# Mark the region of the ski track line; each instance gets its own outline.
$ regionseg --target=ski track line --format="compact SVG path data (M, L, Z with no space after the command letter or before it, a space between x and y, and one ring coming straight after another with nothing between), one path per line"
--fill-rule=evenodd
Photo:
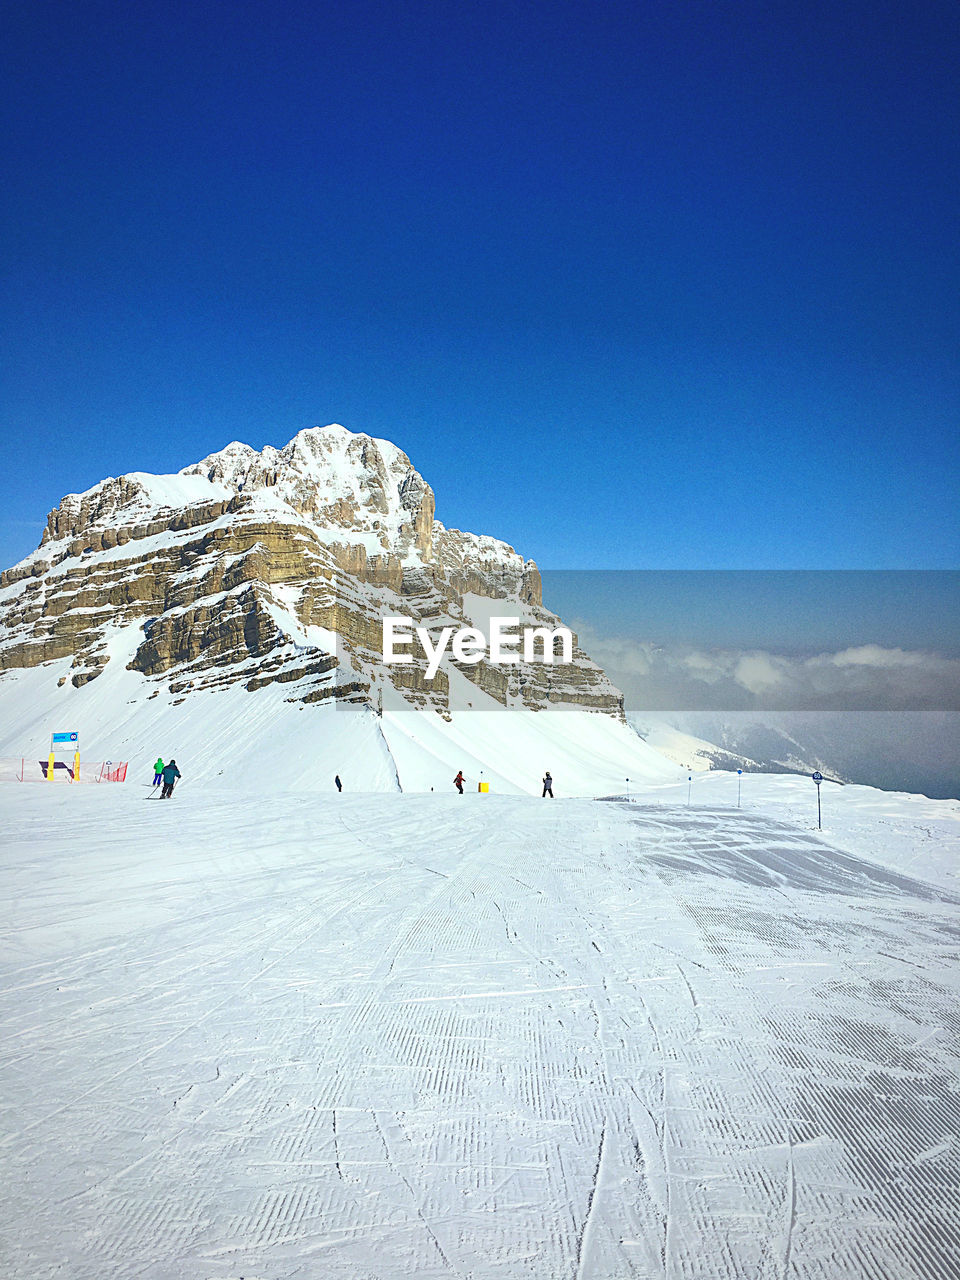
M782 1262L780 1280L788 1280L789 1275L794 1232L796 1225L796 1176L792 1136L789 1123L786 1130L786 1137L788 1149L787 1184L787 1192L785 1198L785 1221Z
M577 1244L576 1267L576 1280L586 1280L588 1273L585 1269L589 1258L590 1250L590 1235L594 1220L594 1211L603 1179L604 1162L607 1140L608 1125L605 1119L601 1133L595 1171L592 1185L589 1193L585 1215Z
M424 1212L422 1199L418 1196L412 1184L402 1171L402 1167L396 1160L386 1130L390 1122L389 1118L381 1113L373 1112L373 1118L385 1151L388 1165L397 1175L409 1194L410 1201L416 1216L436 1251L444 1267L454 1276L462 1277L463 1273L454 1264L447 1255L428 1218Z

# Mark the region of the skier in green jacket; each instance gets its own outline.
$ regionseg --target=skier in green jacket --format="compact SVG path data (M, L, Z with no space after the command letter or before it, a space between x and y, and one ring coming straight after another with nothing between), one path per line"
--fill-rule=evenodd
M164 766L163 763L162 758L158 758L154 766L155 774L153 782L153 786L157 786L161 781L162 770Z

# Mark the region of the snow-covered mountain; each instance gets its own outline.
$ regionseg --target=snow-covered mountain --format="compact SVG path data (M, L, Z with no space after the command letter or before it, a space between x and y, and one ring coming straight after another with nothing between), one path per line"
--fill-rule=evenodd
M716 717L706 723L696 714L672 716L668 719L656 718L640 713L630 713L627 720L643 740L683 768L699 772L710 770L739 770L746 773L809 773L819 771L832 781L842 782L846 780L841 770L831 763L832 755L828 744L823 756L811 745L800 742L783 729L775 729L754 718L742 726L739 734L720 718Z
M958 796L957 762L960 758L960 715L951 710L881 711L774 711L642 713L630 712L627 719L648 744L683 767L771 773L811 773L816 769L830 779L944 798Z
M448 529L434 519L435 495L404 454L389 442L331 427L301 431L285 448L257 451L237 442L172 476L133 474L103 481L81 495L68 495L49 517L40 549L0 577L1 668L22 668L71 655L70 682L77 687L98 677L109 660L108 633L135 620L142 631L130 664L149 678L165 679L179 692L215 684L281 680L300 701L367 699L374 676L393 678L410 702L446 710L450 704L446 672L427 682L422 661L412 670L386 670L382 662L380 620L384 612L410 616L429 627L477 622L478 598L509 603L529 621L557 623L542 607L538 567L498 540ZM468 678L503 704L510 693L527 706L557 700L620 714L619 693L581 651L566 668L529 665L511 691L505 671L482 662L463 670Z
M303 430L281 449L256 450L238 441L173 475L127 474L66 497L49 516L40 548L0 577L0 703L4 710L0 755L41 755L53 729L84 726L84 748L102 757L189 750L204 774L250 769L269 758L294 784L344 769L343 759L356 757L355 783L376 786L400 784L425 787L446 783L449 766L497 777L506 788L533 789L539 771L567 767L567 790L615 786L627 776L655 775L668 767L625 726L621 694L576 643L569 661L465 664L445 659L433 679L415 647L411 665L384 664L382 617L405 615L434 635L442 626L486 628L493 613L515 616L525 625L555 628L561 621L543 606L538 566L498 539L447 528L434 518L434 492L397 445L334 425ZM337 719L303 722L303 710L335 712ZM403 743L386 740L390 725Z

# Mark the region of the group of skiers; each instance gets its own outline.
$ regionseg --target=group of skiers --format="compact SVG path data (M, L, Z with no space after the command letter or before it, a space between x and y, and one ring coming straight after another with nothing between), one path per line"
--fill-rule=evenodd
M162 758L158 758L155 764L153 786L156 787L162 783L160 798L170 798L177 779L181 778L181 773L177 767L175 759L171 759L165 766Z
M551 774L547 771L543 779L543 787L542 798L548 797L554 798L552 788L553 782ZM464 794L464 786L465 778L462 770L460 770L454 779L453 782L460 794Z
M153 784L154 788L162 784L160 798L170 798L177 780L182 776L173 758L165 765L161 757L155 763ZM552 777L549 771L544 774L542 796L553 798ZM460 769L453 781L459 793L464 794L465 776ZM336 775L334 781L338 793L342 792L343 787L340 777Z

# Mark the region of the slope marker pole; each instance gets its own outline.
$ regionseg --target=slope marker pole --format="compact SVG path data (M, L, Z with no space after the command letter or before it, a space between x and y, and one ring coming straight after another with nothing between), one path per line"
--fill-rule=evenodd
M818 830L822 830L821 823L821 804L820 787L824 777L818 770L812 776L817 788L818 823Z

